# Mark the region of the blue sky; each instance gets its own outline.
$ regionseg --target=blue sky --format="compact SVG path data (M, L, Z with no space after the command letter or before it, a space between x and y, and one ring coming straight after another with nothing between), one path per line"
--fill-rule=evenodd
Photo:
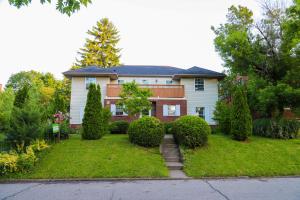
M213 41L214 35L210 27L225 22L225 16L230 5L243 5L252 9L256 18L260 12L260 1L244 0L152 0L94 0L92 4L69 17L61 14L55 10L55 5L41 5L35 0L30 6L18 9L9 5L7 0L0 0L0 83L5 83L11 74L24 70L35 70L43 72L51 72L58 78L62 78L61 72L68 70L76 58L78 49L84 45L87 30L94 26L97 20L107 16L116 26L120 32L121 39L119 46L122 50L121 63L126 64L170 65L183 68L188 68L196 65L218 71L223 71L222 61L214 49Z

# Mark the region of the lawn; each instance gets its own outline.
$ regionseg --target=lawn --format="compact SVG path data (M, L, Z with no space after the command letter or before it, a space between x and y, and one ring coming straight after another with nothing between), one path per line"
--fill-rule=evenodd
M300 139L284 140L280 140L257 137L251 137L249 141L245 142L239 142L222 135L211 135L209 138L209 143L207 147L201 148L194 150L184 150L185 164L184 170L188 176L196 177L231 176L249 176L253 177L258 176L298 175L300 175Z
M158 148L143 148L129 143L127 135L107 135L99 140L94 140L90 141L86 140L81 140L79 135L71 135L71 138L53 146L48 152L44 153L31 173L15 175L11 178L93 178L98 178L103 177L107 178L116 177L168 177L168 172Z

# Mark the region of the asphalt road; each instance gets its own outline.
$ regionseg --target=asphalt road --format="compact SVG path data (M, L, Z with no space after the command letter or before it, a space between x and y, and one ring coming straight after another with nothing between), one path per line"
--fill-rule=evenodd
M237 179L215 180L171 180L127 181L95 181L73 182L31 183L20 183L0 184L0 200L9 200L11 199L18 200L80 200L144 200L203 200L207 199L212 200L258 200L262 199L267 200L300 200L300 178L276 178L272 179Z

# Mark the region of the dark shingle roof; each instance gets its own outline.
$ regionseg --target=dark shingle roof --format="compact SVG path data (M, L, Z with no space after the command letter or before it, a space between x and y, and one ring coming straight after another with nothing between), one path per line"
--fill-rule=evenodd
M221 78L225 76L224 74L206 69L198 67L194 67L187 69L178 68L169 66L163 66L141 65L124 65L108 68L104 68L92 66L75 70L70 70L63 73L66 77L79 76L85 76L89 75L102 76L109 76L113 77L122 76L172 76L177 78L184 77L212 77Z

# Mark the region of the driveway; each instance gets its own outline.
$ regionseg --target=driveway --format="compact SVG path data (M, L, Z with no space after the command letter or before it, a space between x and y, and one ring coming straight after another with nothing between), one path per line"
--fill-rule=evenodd
M95 181L73 182L57 182L47 183L45 182L0 184L0 199L29 200L95 200L171 200L203 200L207 199L212 200L258 200L262 199L267 200L300 200L300 178L274 178L272 179L236 179L214 180L151 180L129 181Z

